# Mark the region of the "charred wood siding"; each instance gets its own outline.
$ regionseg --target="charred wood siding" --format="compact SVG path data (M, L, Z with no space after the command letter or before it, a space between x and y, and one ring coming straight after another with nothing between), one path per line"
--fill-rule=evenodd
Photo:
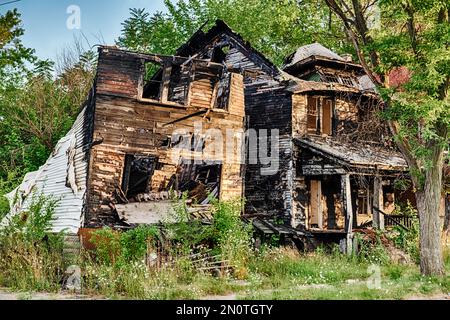
M155 157L158 163L151 180L150 191L163 191L179 167L180 152L165 144L175 130L184 129L190 133L194 133L194 121L202 122L203 130L214 129L220 130L225 138L228 128L236 131L243 130L244 118L243 77L234 73L231 78L230 97L228 107L229 111L214 111L214 88L208 79L193 77L189 94L193 101L185 106L166 105L149 101L141 101L138 96L141 77L143 70L143 61L138 57L115 50L109 51L105 50L100 52L98 71L93 137L93 144L90 153L86 224L88 226L112 225L118 221L111 207L120 200L118 194L122 181L126 154ZM238 147L235 158L224 164L221 173L220 198L242 197L242 170L239 162L240 156ZM211 159L223 162L223 158L216 159L214 154Z
M270 132L271 129L278 129L280 137L279 146L279 171L274 175L261 175L261 164L247 164L245 184L245 194L247 202L247 213L255 213L264 214L282 219L289 224L291 219L292 183L292 150L291 107L292 103L290 94L285 91L283 86L276 82L265 82L247 86L246 95L246 112L248 119L248 125L250 129L266 129Z

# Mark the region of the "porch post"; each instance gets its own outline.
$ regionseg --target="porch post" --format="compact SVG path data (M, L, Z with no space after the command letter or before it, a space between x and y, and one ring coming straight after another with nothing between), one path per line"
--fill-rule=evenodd
M353 214L351 194L350 175L346 174L341 176L341 188L343 199L343 206L346 217L345 232L346 230L346 251L347 255L351 255L353 249L352 245L353 239Z
M375 176L374 181L373 206L382 210L384 209L383 191L382 188L382 178L379 176ZM384 217L380 212L376 210L372 210L373 214L373 227L382 230L384 230Z

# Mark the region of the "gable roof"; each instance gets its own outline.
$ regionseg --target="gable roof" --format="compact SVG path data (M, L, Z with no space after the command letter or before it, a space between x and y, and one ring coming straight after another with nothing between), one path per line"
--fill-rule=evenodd
M274 75L279 75L280 69L261 53L257 50L253 48L249 42L243 39L241 35L235 32L222 20L217 19L213 27L211 28L205 33L202 28L207 22L196 32L192 35L190 39L177 49L176 54L178 56L189 57L197 54L209 44L217 38L224 34L229 36L236 41L236 42L249 56L249 58L266 66L266 71Z

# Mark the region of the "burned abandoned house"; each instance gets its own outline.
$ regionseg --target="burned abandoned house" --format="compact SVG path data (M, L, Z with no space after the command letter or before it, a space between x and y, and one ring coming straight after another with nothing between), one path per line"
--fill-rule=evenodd
M375 117L380 103L375 88L359 65L346 56L340 56L317 43L301 47L287 59L282 71L220 20L207 32L199 31L172 56L135 53L108 46L99 47L97 76L89 97L71 130L59 143L45 165L26 176L23 183L10 196L13 214L25 209L35 191L58 197L54 226L55 231L65 230L76 235L81 230L106 226L123 227L161 222L171 210L171 199L185 192L189 199L192 216L207 220L210 195L223 200L238 198L247 199L241 215L262 235L278 234L296 239L332 239L337 241L351 238L353 228L381 227L398 200L409 196L395 189L394 181L406 175L406 163L393 147L386 126ZM272 164L249 160L264 140L270 140L267 147L278 152L270 155ZM222 147L232 151L226 153L211 147L213 139L204 132L223 134ZM258 134L256 141L244 133L251 129ZM279 135L274 140L270 132L275 132ZM191 161L197 157L207 161ZM267 167L271 165L275 167L272 173Z

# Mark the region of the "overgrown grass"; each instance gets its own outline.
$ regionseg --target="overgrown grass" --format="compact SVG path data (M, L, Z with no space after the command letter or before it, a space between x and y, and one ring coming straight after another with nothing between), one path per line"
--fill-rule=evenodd
M76 262L81 268L82 280L82 293L116 299L198 299L208 296L220 296L232 294L243 299L400 299L410 296L430 295L450 292L449 277L422 277L416 264L403 265L392 263L381 243L362 246L358 256L347 256L340 253L337 246L330 249L320 248L310 253L300 253L295 249L266 246L256 251L251 244L251 228L242 223L239 217L241 202L214 202L214 221L210 226L202 227L183 218L179 218L172 224L165 225L166 252L174 258L165 266L154 267L148 260L161 238L160 229L142 226L126 232L120 232L107 228L98 230L92 237L97 249L93 252L82 251ZM62 235L53 235L48 232L52 217L53 209L57 201L43 197L35 197L28 211L15 217L8 228L2 230L0 234L0 285L23 291L60 291L68 261L62 258ZM210 271L197 269L189 255L207 247L213 254L219 254L232 265L232 272L213 275ZM445 251L445 267L450 271L450 253ZM413 243L411 235L396 235L407 238ZM203 233L187 236L197 231L196 227ZM377 286L373 287L374 279L379 280ZM177 215L181 217L186 213L181 211Z
M0 230L0 286L10 287L19 290L37 291L41 290L48 291L53 291L60 288L64 271L63 250L63 234L54 234L49 232L53 213L57 200L39 195L34 195L29 206L27 211L13 217L7 227Z

